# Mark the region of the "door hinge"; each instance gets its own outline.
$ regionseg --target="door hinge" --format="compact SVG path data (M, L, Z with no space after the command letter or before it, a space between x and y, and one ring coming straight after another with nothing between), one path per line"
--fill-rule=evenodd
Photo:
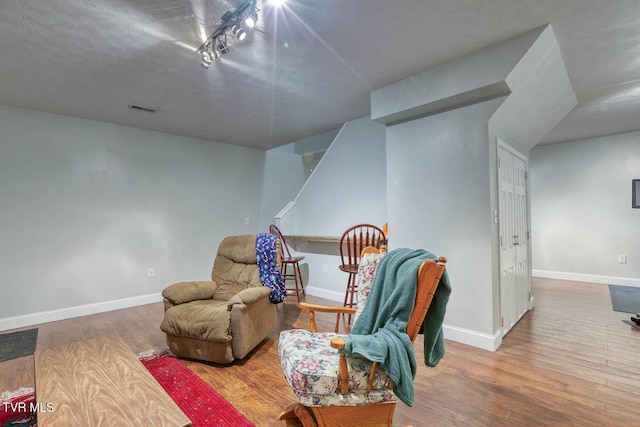
M528 229L527 234L527 240L531 239L530 238L530 232Z
M504 328L504 317L501 317L501 328Z
M503 244L503 238L504 237L500 236L500 245L502 248Z
M524 172L524 176L525 180L528 179L528 171L525 170Z

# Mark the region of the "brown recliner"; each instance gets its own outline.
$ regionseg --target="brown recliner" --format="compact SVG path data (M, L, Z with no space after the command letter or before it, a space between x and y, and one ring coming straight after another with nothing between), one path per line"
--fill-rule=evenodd
M275 324L275 307L269 300L270 288L263 285L260 281L255 248L256 235L228 236L219 245L212 270L211 281L201 281L181 282L170 285L163 291L165 315L160 328L165 334L170 351L176 356L201 360L217 363L229 363L236 359L242 359L270 334ZM276 248L279 260L280 252L280 244L277 240Z

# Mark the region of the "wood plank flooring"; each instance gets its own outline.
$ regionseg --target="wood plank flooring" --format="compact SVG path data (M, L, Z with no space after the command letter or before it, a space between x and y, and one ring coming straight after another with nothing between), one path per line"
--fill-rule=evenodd
M630 315L612 311L607 285L534 278L533 290L537 305L507 335L498 351L490 352L450 341L446 342L446 355L437 368L429 368L420 363L415 383L416 396L414 408L398 403L394 419L395 425L432 426L640 426L640 331L622 323ZM293 299L278 307L277 324L271 336L244 360L225 366L184 360L184 364L206 381L257 426L278 426L277 416L281 409L296 400L282 373L277 352L277 338L280 330L307 326L306 314L301 314ZM162 303L139 307L39 325L38 349L114 333L119 334L135 353L167 345L159 328L163 313ZM34 386L33 355L0 363L0 391L16 389L23 386ZM332 330L335 316L318 316L318 328ZM422 339L420 335L416 342L417 360L422 360ZM308 297L311 302L325 302L318 298Z

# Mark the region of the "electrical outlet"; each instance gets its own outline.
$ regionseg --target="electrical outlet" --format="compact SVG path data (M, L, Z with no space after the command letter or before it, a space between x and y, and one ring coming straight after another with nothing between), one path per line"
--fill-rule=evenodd
M147 269L147 277L150 278L154 278L155 276L155 272L153 267Z
M322 272L326 274L328 273L328 264L323 264L322 268Z
M618 262L622 264L626 264L627 262L627 256L625 255L619 255L618 258Z
M249 217L245 217L244 219L244 223L245 225L249 225L250 223L250 219Z

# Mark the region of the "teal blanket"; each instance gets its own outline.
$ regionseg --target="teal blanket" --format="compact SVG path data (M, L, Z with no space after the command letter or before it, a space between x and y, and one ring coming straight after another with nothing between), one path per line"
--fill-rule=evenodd
M380 363L391 378L394 392L399 399L409 406L413 405L415 395L413 384L417 368L413 344L406 333L406 328L415 303L417 273L420 265L426 259L438 259L431 253L424 250L403 249L392 250L382 258L378 266L367 303L362 313L354 325L350 334L346 337L346 344L344 352L358 354L370 360ZM450 290L447 277L445 291L440 294L445 296L438 305L442 308L433 311L437 313L429 322L425 319L425 341L425 362L430 366L435 366L444 354L444 340L441 329L444 311ZM439 291L443 284L442 280L426 317L428 318ZM427 340L429 348L427 352Z

